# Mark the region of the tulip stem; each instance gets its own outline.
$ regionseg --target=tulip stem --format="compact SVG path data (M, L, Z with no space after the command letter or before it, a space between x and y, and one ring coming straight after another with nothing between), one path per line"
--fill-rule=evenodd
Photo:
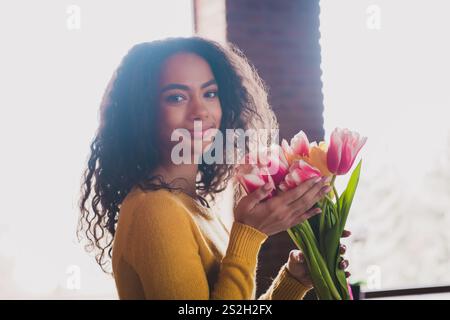
M336 188L334 184L336 177L336 175L333 175L332 179L330 183L331 187L333 188L333 192L335 196L336 200L337 212L339 216L340 211L339 198L339 196L337 192Z
M331 186L334 186L335 178L336 180L336 175L333 175L330 183Z

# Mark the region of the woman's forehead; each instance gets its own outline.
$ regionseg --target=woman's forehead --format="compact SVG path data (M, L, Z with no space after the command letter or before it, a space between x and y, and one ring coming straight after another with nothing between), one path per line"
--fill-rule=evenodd
M166 85L172 83L184 84L192 87L200 86L204 83L215 78L207 61L201 57L193 53L178 53L169 57L164 63L161 71L160 80L160 85Z

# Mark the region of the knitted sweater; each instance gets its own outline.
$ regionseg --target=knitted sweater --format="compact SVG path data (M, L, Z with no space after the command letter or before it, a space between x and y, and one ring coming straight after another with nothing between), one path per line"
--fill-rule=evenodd
M244 299L255 299L256 286L255 282L258 254L262 245L267 238L266 234L247 225L234 221L229 231L217 216L182 192L161 189L156 191L143 191L135 186L125 198L120 208L120 213L113 245L112 261L113 273L118 293L120 299L223 299L231 300ZM269 288L259 299L302 299L308 289L288 273L285 263Z

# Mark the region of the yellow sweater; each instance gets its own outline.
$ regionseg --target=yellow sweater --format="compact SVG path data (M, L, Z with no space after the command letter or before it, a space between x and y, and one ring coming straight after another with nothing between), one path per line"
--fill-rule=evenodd
M190 197L182 192L162 190L145 192L135 186L122 203L113 247L112 262L114 278L120 299L250 299L255 299L256 286L255 281L258 254L263 242L267 239L267 235L247 225L235 222L229 231L212 211L204 208ZM268 290L257 299L302 299L308 289L288 273L285 263Z

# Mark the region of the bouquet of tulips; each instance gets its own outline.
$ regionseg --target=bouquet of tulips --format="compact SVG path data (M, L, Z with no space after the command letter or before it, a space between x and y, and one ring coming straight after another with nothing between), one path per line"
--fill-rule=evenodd
M330 184L332 188L329 194L315 206L321 207L322 214L312 218L287 230L291 238L303 253L306 260L318 299L335 300L348 300L353 299L350 287L345 276L345 271L339 268L340 258L339 249L340 241L358 183L361 166L361 160L352 173L345 190L340 195L334 185L337 176L347 174L353 166L356 156L366 142L367 138L347 129L337 128L332 132L329 145L324 141L310 143L305 133L301 131L292 138L289 144L286 140L282 140L282 145L272 145L266 152L255 155L247 154L245 163L238 168L238 179L248 194L271 180L276 187L268 197L295 187L304 181L312 178L326 176L331 178Z

